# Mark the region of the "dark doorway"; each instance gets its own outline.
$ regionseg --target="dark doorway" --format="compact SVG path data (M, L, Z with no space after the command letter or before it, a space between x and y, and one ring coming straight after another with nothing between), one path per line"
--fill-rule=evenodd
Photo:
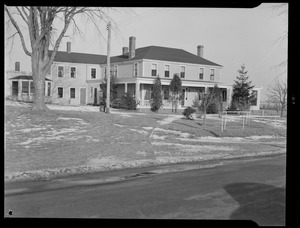
M18 96L18 81L13 81L12 84L12 95L14 96Z

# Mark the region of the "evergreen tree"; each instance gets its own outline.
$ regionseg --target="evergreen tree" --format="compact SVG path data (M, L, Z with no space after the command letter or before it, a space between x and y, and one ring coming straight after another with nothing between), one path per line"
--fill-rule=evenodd
M118 77L111 75L110 80L110 101L113 102L117 97L117 78ZM106 100L107 92L106 93L107 89L107 80L105 76L104 81L104 82L100 84L100 87L103 93L103 95L102 99Z
M250 102L254 94L250 93L251 90L254 86L251 85L252 81L248 81L249 76L247 76L247 71L245 71L245 66L244 63L238 71L239 75L235 78L238 80L234 80L233 91L231 107L232 111L238 109L244 111L244 110L248 110L250 107Z
M153 100L151 104L151 111L157 112L160 108L162 105L162 87L160 78L159 76L155 79L153 87Z
M182 82L178 74L174 74L173 78L170 83L170 88L171 94L170 99L172 103L172 113L174 108L175 106L175 114L177 111L178 101L179 103L182 87Z

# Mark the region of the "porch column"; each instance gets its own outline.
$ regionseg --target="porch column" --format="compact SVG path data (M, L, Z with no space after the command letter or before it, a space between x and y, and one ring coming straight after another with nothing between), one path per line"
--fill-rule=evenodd
M19 86L18 91L18 100L21 99L22 95L22 82L24 81L20 80L18 84L18 88Z
M128 84L126 82L125 85L125 93L127 93Z
M136 82L135 96L135 99L138 100L140 99L140 83Z

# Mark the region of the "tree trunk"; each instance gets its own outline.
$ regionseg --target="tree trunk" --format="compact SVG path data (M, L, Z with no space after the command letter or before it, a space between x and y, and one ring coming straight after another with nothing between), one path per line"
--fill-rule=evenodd
M206 107L204 104L203 111L203 115L204 113L203 119L203 123L206 127Z
M280 116L283 117L283 115L284 107L281 108L281 112Z
M40 60L40 56L37 50L35 53L33 50L31 58L32 66L32 74L34 85L34 101L33 105L32 110L37 111L46 111L49 109L46 107L45 100L45 79L46 71L42 71L43 63L41 58Z

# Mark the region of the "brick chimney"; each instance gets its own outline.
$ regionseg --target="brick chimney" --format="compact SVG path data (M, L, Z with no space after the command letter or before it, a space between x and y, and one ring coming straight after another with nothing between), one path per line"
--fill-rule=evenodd
M133 58L134 56L135 58L135 52L136 42L136 38L132 36L132 37L129 38L129 59Z
M129 50L128 47L123 47L122 50L122 55L128 55Z
M67 42L67 53L71 53L71 42Z
M20 62L15 62L15 71L20 71Z
M198 45L197 48L197 56L204 58L203 57L203 52L204 46L202 45Z

